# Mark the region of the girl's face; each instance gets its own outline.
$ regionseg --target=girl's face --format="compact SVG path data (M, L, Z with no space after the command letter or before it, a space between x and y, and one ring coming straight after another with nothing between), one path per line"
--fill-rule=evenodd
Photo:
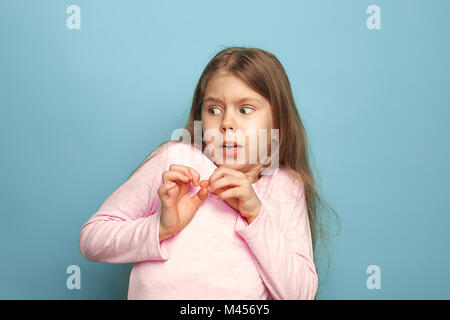
M216 73L209 78L206 87L201 114L204 138L207 152L218 167L223 166L246 173L252 183L257 180L258 174L262 166L262 157L270 155L271 131L273 127L273 121L271 105L265 98L251 88L239 78L230 73ZM236 148L236 154L233 149L227 151L221 146L227 139L244 145L240 148ZM259 150L260 141L262 137L258 129L265 129L264 133L267 143L263 145L264 150ZM209 137L204 133L210 130L215 133ZM246 133L246 129L253 129L255 134ZM222 139L215 139L215 135L222 137ZM238 154L244 151L244 155ZM255 140L250 139L251 135Z

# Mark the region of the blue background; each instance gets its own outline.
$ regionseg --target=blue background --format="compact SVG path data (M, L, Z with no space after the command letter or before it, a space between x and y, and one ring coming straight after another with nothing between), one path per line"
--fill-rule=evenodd
M22 1L2 0L0 4L0 192L1 221L0 226L0 299L125 299L131 264L91 263L79 253L78 242L81 226L157 145L170 137L171 131L185 125L195 86L203 69L216 52L228 46L258 47L274 53L282 63L289 77L298 108L308 132L319 185L325 199L342 220L342 230L330 243L331 263L328 274L320 273L321 285L317 298L323 299L449 299L450 187L450 125L450 72L449 1L260 1ZM68 30L66 8L73 3L81 8L81 30ZM368 30L366 8L373 3L381 8L381 30ZM81 267L81 290L68 290L66 269L70 264ZM381 289L368 290L366 268L377 264L381 270ZM317 266L326 271L326 259Z

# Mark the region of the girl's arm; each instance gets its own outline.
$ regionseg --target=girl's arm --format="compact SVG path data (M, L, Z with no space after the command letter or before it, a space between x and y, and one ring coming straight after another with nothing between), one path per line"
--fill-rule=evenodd
M252 252L259 272L273 299L278 300L310 300L314 299L318 288L318 278L313 260L313 254L310 227L304 195L302 186L297 189L298 199L287 204L284 211L270 201L263 202L260 212L253 222L249 226L243 219L239 219L235 229L245 240ZM280 215L276 220L273 215Z
M131 263L149 260L168 260L170 251L170 244L165 241L160 241L159 235L160 202L157 191L162 184L162 175L167 163L167 144L164 144L155 156L149 160L112 194L108 197L95 214L82 226L79 241L79 247L82 254L90 261L114 263Z

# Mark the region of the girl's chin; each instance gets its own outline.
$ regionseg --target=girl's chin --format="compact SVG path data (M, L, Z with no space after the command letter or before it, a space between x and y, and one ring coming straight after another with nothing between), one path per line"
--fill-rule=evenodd
M227 158L220 159L214 158L213 163L218 167L226 167L237 170L244 168L248 166L248 163L242 160L235 159L229 158L231 159L225 159Z
M246 166L248 164L244 163L236 162L236 160L233 161L235 162L228 163L230 162L221 161L223 162L214 161L214 163L217 167L221 167L238 168L242 168Z

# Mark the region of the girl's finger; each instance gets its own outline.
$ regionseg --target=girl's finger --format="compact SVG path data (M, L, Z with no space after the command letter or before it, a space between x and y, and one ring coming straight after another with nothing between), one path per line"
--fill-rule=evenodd
M168 186L167 194L170 195L175 195L177 193L176 189L176 185L174 182L173 184Z
M237 187L233 188L231 188L227 190L222 192L217 195L217 199L222 200L223 200L231 198L238 198L240 194L241 190L241 188Z
M209 184L209 181L207 180L201 180L199 183L199 184L201 188L207 188Z
M220 188L231 187L241 186L243 181L233 176L228 175L220 178L216 180L211 184L207 187L208 192L213 192L218 189Z
M165 184L165 188L168 190L169 190L175 187L176 185L176 183L174 182L169 182L166 186Z
M194 169L190 167L188 167L188 168L190 172L193 177L192 183L193 181L194 186L198 186L199 184L200 178L200 174Z
M210 185L211 185L218 179L225 176L231 176L238 177L236 178L242 177L243 173L226 167L220 167L216 169L210 177L209 180Z
M158 189L158 193L160 197L165 198L166 198L169 193L171 190L175 190L176 185L177 184L173 182L169 182L164 184Z
M171 164L169 168L169 171L177 171L181 172L187 176L191 179L193 178L193 177L188 167L183 165L175 164Z
M169 182L176 182L189 183L190 179L185 175L181 172L177 171L167 171L162 174L163 183L165 184Z
M208 197L208 191L207 193L206 189L202 188L197 192L197 194L192 197L192 199L196 199L197 196L199 198L197 199L201 201L201 202L207 199ZM201 203L197 203L198 205Z

